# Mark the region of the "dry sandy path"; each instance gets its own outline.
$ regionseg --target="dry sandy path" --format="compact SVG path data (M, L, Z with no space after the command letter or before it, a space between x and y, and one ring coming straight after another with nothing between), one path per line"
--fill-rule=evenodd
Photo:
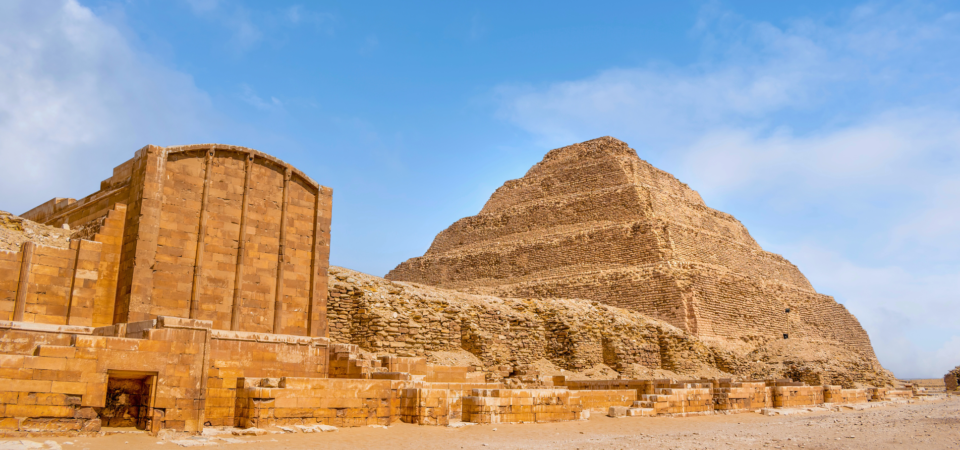
M596 415L588 421L551 424L533 424L469 426L459 429L398 424L385 429L371 428L347 428L334 433L310 434L274 434L257 437L244 437L245 444L220 444L221 449L345 449L349 450L452 449L621 449L644 448L669 449L730 449L778 448L831 449L838 448L861 449L913 448L922 449L960 449L960 397L946 400L868 409L862 411L822 412L799 415L770 417L753 413L683 418L612 418ZM121 450L145 448L174 450L182 447L168 441L158 445L158 439L143 435L133 434L91 438L56 438L57 442L69 441L74 445L63 445L63 450Z

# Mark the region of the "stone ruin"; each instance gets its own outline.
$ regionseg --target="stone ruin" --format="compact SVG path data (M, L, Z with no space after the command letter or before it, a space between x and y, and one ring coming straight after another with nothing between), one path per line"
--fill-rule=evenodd
M960 366L957 366L946 374L943 378L946 392L960 392Z
M308 433L326 426L388 425L397 421L439 426L460 420L480 423L582 420L598 410L627 415L689 415L837 402L879 401L909 396L910 391L813 386L781 378L754 382L729 378L577 380L522 371L528 386L483 364L431 364L416 348L426 334L409 321L424 319L418 312L400 327L375 323L357 288L327 284L332 191L275 157L242 147L208 144L176 147L145 146L104 180L99 191L82 199L56 198L18 217L3 216L0 257L0 436L105 433L116 427L135 427L156 435L164 430L197 434L207 427L294 427ZM669 333L681 344L641 349L648 357L620 349L625 360L649 364L671 358L681 367L686 354L717 361L696 336L770 335L775 330L836 341L872 358L868 341L850 314L813 291L792 265L760 250L733 218L705 208L693 192L637 159L618 141L605 139L551 152L530 180L507 183L478 218L466 219L457 231L441 234L427 258L402 265L391 276L467 288L491 288L515 294L554 293L620 304L679 325L644 331L648 318L618 319L652 342ZM525 347L502 334L491 340L482 327L497 324L494 312L485 325L472 326L451 309L438 316L442 343L494 355L504 346ZM577 329L554 327L570 346L608 354L600 339L593 348L577 340ZM593 354L544 342L574 362ZM797 308L797 314L777 315L764 309L769 305ZM567 167L560 163L574 153L583 164ZM746 332L720 322L727 315ZM752 305L719 305L722 298ZM627 220L639 204L642 212L632 223ZM624 175L611 177L609 169L619 167ZM534 333L543 328L530 318Z

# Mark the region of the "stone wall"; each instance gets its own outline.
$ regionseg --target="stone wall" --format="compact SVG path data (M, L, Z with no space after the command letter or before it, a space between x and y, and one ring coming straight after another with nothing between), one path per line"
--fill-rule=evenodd
M113 310L117 283L119 258L126 208L124 204L117 204L97 221L97 226L86 228L84 236L92 240L71 239L65 248L37 245L32 241L23 242L20 252L0 252L0 319L13 321L90 326L105 326L113 323Z
M497 378L521 374L524 367L544 359L562 369L580 371L604 364L628 379L650 376L653 370L669 371L682 376L729 377L733 375L749 379L792 377L816 384L841 384L850 389L858 384L887 386L894 379L877 364L826 339L805 338L801 336L744 342L732 347L725 340L711 341L699 339L668 324L631 311L585 300L542 298L499 298L386 280L335 266L330 269L329 300L330 336L335 341L352 343L369 352L430 356L437 352L466 351L476 357L481 368Z
M357 344L365 351L427 355L437 351L466 350L482 361L485 370L500 376L509 376L525 365L546 359L565 369L577 371L605 364L628 375L637 366L683 372L705 369L716 370L718 354L696 339L667 324L621 309L574 300L503 299L392 282L340 268L331 268L328 311L331 327L331 340Z

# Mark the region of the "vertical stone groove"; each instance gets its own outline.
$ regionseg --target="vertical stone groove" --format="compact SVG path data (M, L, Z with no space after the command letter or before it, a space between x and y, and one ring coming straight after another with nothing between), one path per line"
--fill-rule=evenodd
M231 330L238 331L240 324L240 312L242 296L242 282L244 270L244 264L246 240L246 222L253 167L254 155L250 153L246 156L245 167L245 177L240 219L240 228L238 242L236 269L234 284L234 291L231 318Z
M26 241L21 248L21 264L14 312L13 321L23 321L24 316L27 293L29 286L29 277L32 267L32 262L35 245L33 241Z
M325 294L325 292L321 293L317 287L317 283L320 276L326 276L326 274L318 274L320 268L319 257L321 241L320 237L321 231L321 202L322 188L318 187L315 198L315 217L311 264L310 287L307 330L308 336L319 336L317 328L319 324L315 317L318 307L319 295Z
M274 310L273 333L279 333L282 325L282 304L283 298L285 254L287 212L289 200L289 184L291 176L291 168L285 167L281 211L280 231L278 253L278 262Z
M199 292L201 288L201 273L203 261L204 244L204 240L206 233L207 207L212 166L215 150L216 149L212 148L207 151L205 162L205 171L202 196L200 208L200 219L197 238L197 244L190 304L189 318L196 319L199 313Z
M74 292L76 288L76 281L82 241L78 239L77 241L77 247L72 273L70 291L68 295L66 320L66 324L71 324ZM71 239L71 243L75 240Z

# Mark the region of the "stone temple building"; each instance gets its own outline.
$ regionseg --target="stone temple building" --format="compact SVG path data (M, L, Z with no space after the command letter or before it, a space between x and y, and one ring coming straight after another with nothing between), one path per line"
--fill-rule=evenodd
M0 252L0 434L96 432L103 426L132 426L158 433L162 428L198 433L204 426L341 425L387 424L400 419L415 422L447 420L447 412L415 406L425 382L448 381L480 381L455 388L490 387L465 367L433 367L416 358L361 359L355 345L331 343L327 337L326 308L332 191L281 160L248 148L211 144L174 147L145 146L104 180L99 191L81 199L56 198L22 215L28 220L76 230L68 248L43 246L27 240L18 252ZM420 385L401 384L417 373ZM449 395L449 385L438 395Z
M13 311L13 319L39 323L100 326L171 316L211 321L215 329L319 337L326 336L325 311L326 274L330 237L331 191L284 162L259 152L237 147L202 145L164 148L149 146L115 169L112 177L102 182L100 191L80 200L56 198L21 215L33 221L80 230L100 244L88 243L77 252L77 258L99 255L95 269L102 269L94 285L90 272L78 268L74 277L92 289L56 298L22 291L23 302L7 297L5 310Z

